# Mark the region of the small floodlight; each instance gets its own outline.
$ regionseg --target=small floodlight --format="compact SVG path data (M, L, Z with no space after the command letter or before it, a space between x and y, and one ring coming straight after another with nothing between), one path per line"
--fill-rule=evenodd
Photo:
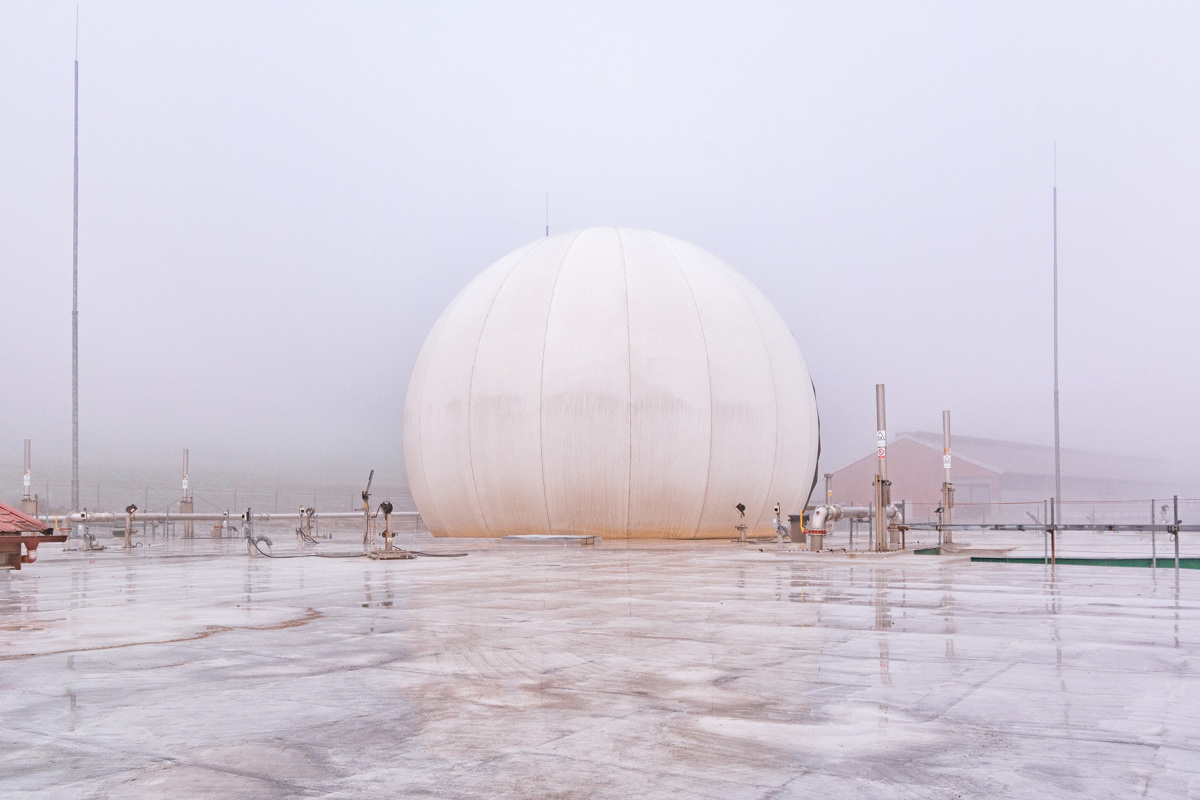
M736 508L742 516L744 516L746 508L744 504L739 502L736 506Z
M138 507L133 504L129 504L125 510L127 514L131 515L137 511Z

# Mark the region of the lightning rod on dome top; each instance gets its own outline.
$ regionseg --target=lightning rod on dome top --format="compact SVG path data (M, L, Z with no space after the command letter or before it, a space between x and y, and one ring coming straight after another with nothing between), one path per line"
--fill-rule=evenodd
M545 194L545 235L548 239L549 233L548 208L548 190Z

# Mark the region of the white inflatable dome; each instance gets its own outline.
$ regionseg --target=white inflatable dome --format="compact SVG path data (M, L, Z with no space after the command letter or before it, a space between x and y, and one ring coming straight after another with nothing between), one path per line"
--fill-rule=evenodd
M742 502L750 533L770 532L775 503L786 513L799 513L814 486L820 431L814 391L804 360L788 328L764 296L742 275L701 248L662 234L627 228L591 228L537 240L509 254L478 275L445 310L422 347L409 385L403 419L404 462L413 498L429 530L438 536L491 537L514 534L583 534L607 537L710 538L735 536Z

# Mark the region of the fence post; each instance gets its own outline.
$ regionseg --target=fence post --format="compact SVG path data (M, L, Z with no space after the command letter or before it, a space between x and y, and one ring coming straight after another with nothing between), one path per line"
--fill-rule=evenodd
M1180 567L1179 544L1179 527L1181 522L1178 513L1178 497L1176 494L1173 499L1174 508L1173 513L1174 522L1173 528L1175 567L1177 574Z
M1156 539L1156 532L1151 529L1152 549L1152 569L1157 569ZM1155 525L1155 508L1156 500L1152 498L1151 505L1151 517L1150 521L1151 525Z

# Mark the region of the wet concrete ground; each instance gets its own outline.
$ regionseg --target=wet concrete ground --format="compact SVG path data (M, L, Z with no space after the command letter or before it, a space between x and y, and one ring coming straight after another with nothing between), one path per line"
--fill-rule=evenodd
M250 559L239 542L199 540L88 555L44 547L36 564L0 581L0 797L370 797L757 798L814 797L1200 797L1200 572L1184 570L984 564L930 556L830 557L721 543L563 545L422 540L420 550L470 550L469 557L390 562L324 558ZM320 547L322 551L353 551L349 537Z

